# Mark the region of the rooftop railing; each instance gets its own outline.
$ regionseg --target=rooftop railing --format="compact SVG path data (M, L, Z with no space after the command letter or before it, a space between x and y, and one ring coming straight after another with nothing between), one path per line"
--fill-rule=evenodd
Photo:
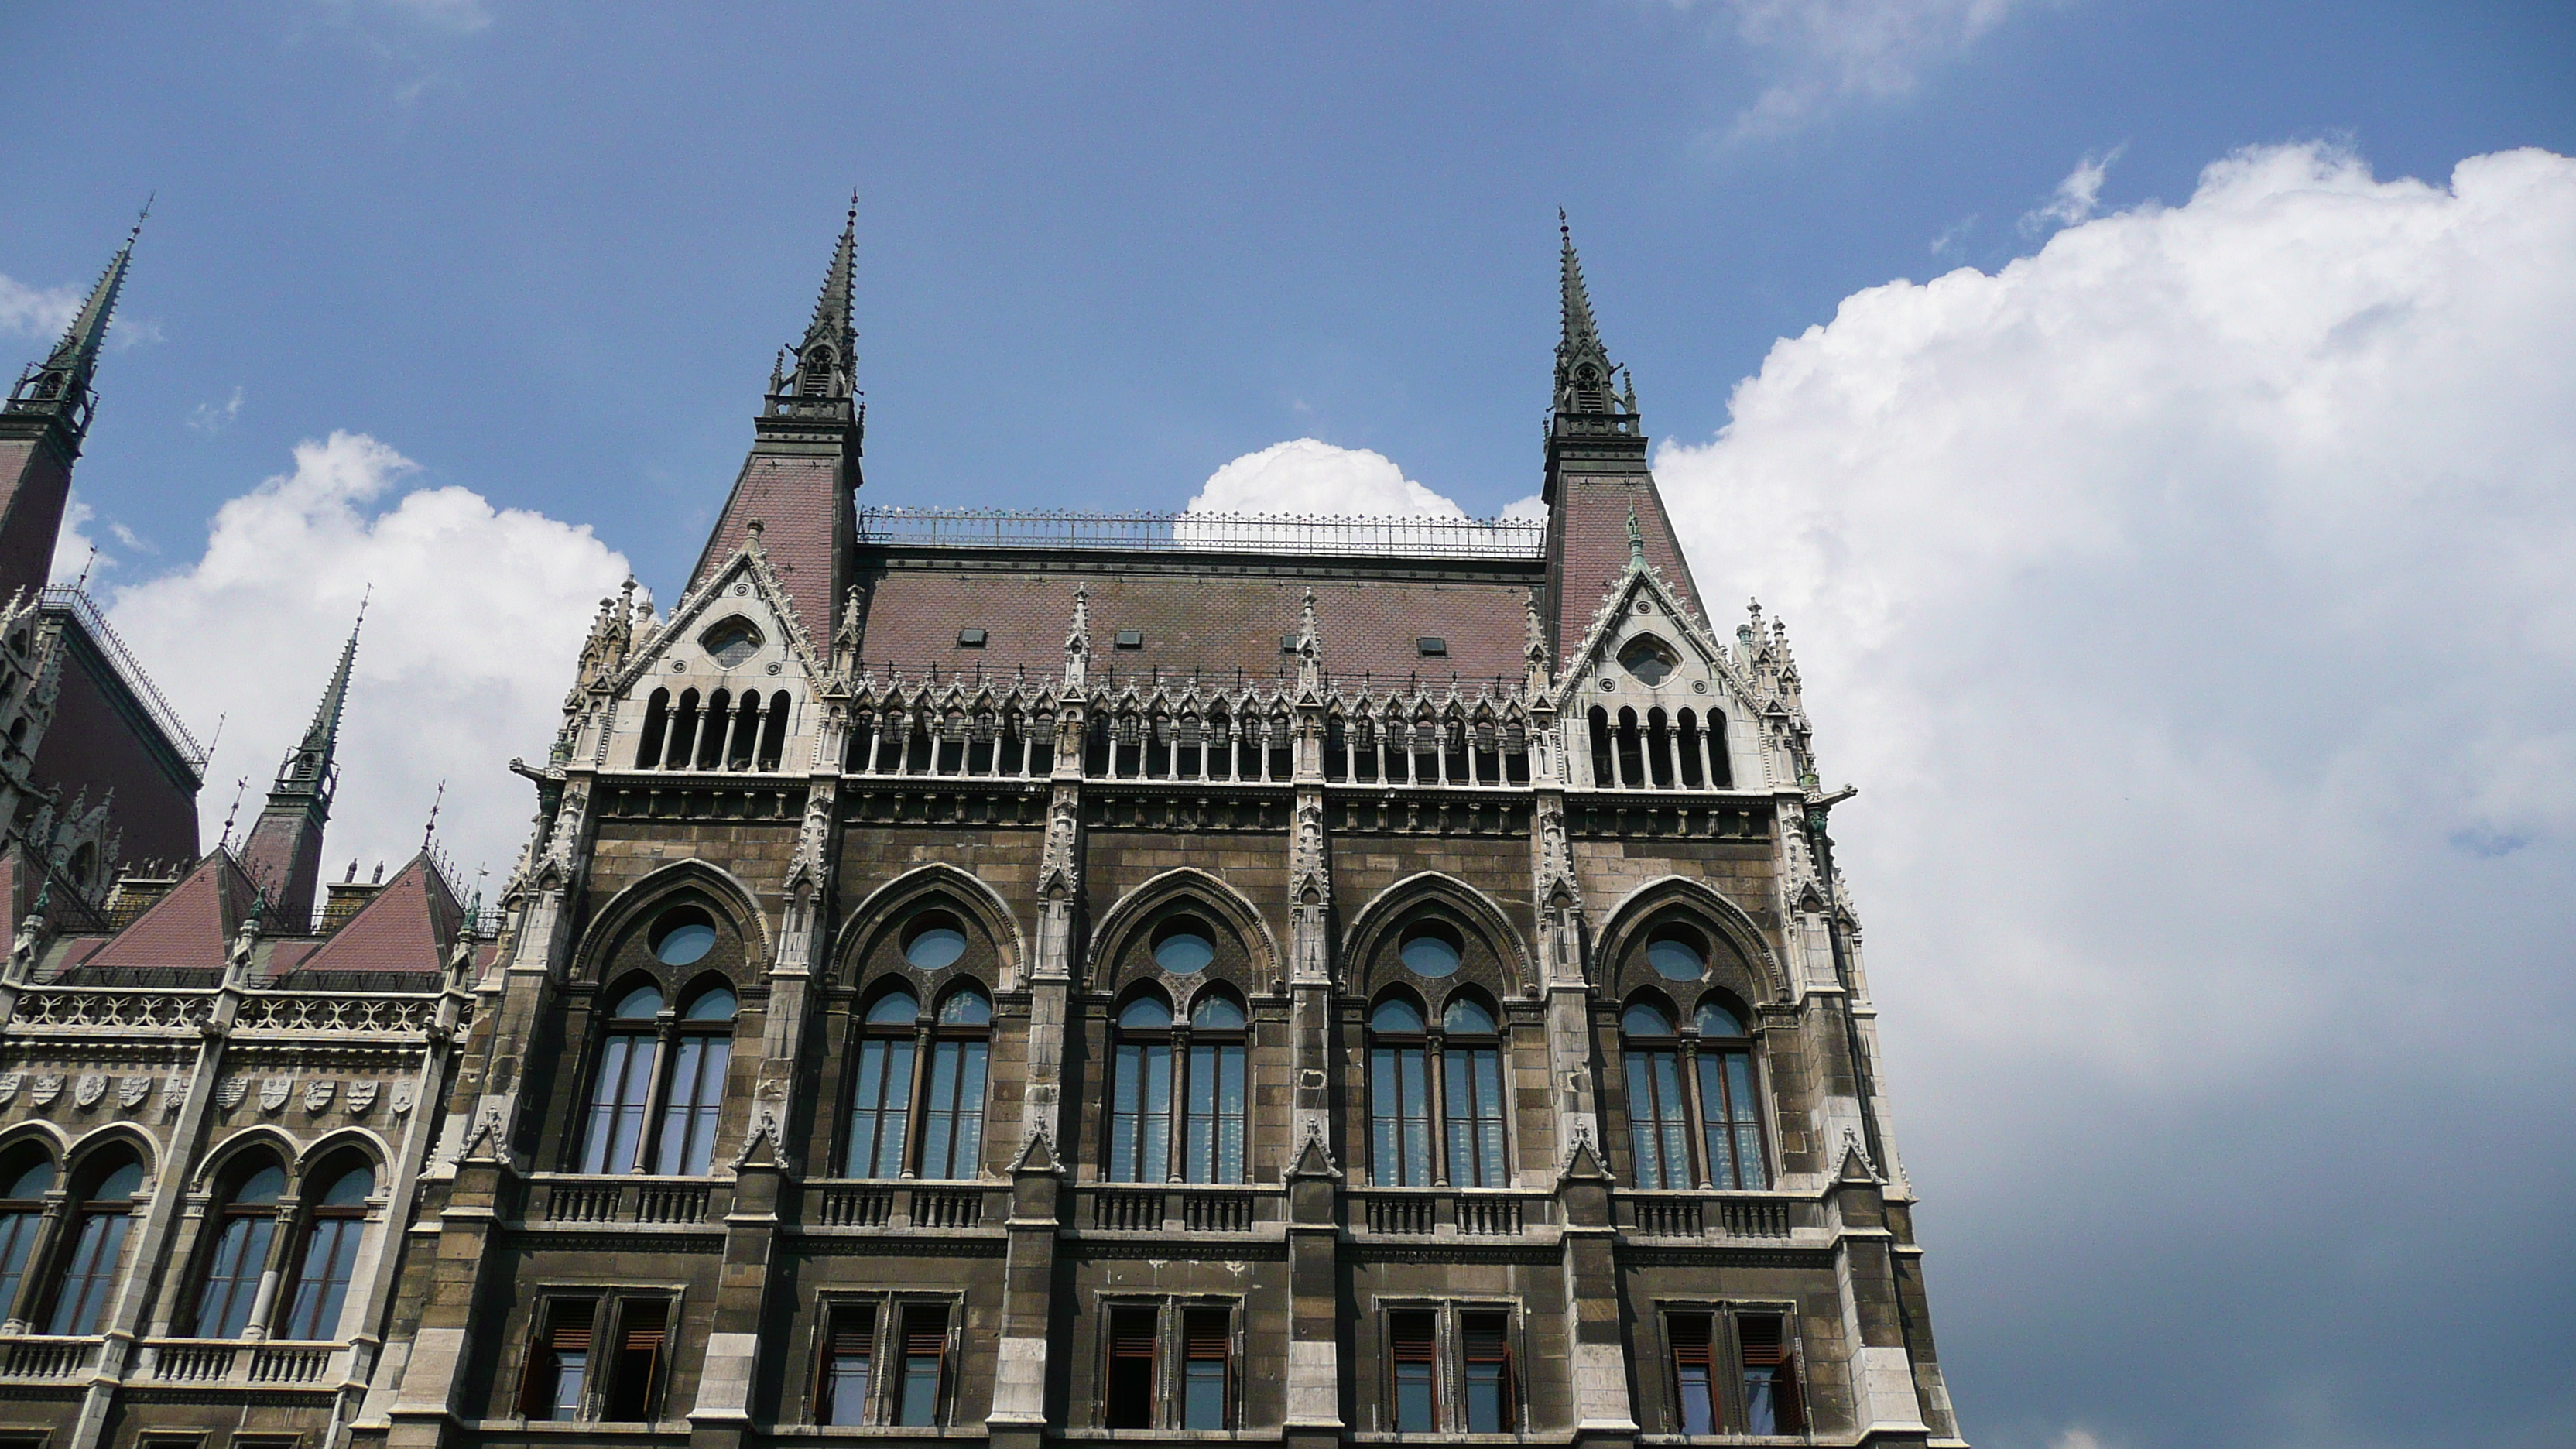
M76 585L48 585L42 592L42 607L65 613L83 629L170 744L195 771L201 773L208 759L207 751L195 740L89 595Z
M1545 524L1539 520L1389 516L1359 517L1041 510L866 508L858 513L859 537L863 544L1040 549L1098 549L1480 559L1539 561L1545 557Z

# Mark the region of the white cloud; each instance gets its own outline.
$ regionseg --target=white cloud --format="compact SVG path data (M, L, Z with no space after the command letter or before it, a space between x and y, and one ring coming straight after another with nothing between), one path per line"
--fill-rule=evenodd
M78 314L84 294L68 287L42 288L32 287L0 274L0 331L51 340L59 337Z
M192 429L209 433L220 432L231 426L241 412L245 399L245 389L237 384L231 391L229 398L223 404L201 403L192 410L186 423Z
M82 499L76 489L68 494L59 527L48 582L56 584L69 584L88 576L95 577L116 566L119 560L98 550L98 544L89 527L98 520L94 508Z
M248 775L251 805L309 718L364 594L373 588L343 727L341 789L326 839L326 861L399 861L416 849L439 781L448 782L438 835L465 873L486 862L499 878L523 843L533 799L505 770L511 754L540 758L551 739L579 645L597 603L626 577L627 563L584 528L492 504L463 486L414 488L380 510L375 504L417 465L368 436L338 432L295 448L293 469L224 504L211 523L202 557L170 574L116 590L108 608L112 621L167 696L201 737L224 715L223 741L200 805L210 843L241 775Z
M2054 224L2060 226L2082 223L2098 212L2100 192L2109 168L2125 150L2124 143L2101 155L2087 154L2058 185L2048 202L2022 216L2017 224L2025 236L2036 236ZM1941 250L1937 241L1933 249L1937 252Z
M1458 503L1404 476L1398 464L1369 449L1344 449L1309 437L1282 442L1237 458L1217 469L1187 505L1188 512L1227 514L1290 514L1338 517L1377 516L1468 517ZM1534 495L1505 505L1503 517L1543 517L1543 506Z
M1774 80L1735 121L1734 140L1773 136L1798 129L1835 104L1850 100L1885 100L1911 92L1923 70L1959 55L2025 0L1723 0L1740 39L1767 59Z
M2565 1153L2516 1145L2572 1140L2568 894L2576 879L2576 408L2576 161L2532 149L2468 159L2444 186L2376 177L2353 155L2313 144L2248 150L2208 167L2190 201L2080 220L2004 269L1889 284L1847 297L1830 323L1776 344L1713 442L1664 447L1656 467L1699 578L1715 597L1756 594L1793 625L1828 782L1864 786L1836 823L1869 936L1901 1135L1925 1191L1944 1357L1974 1438L1976 1402L2022 1408L2020 1443L2043 1443L2089 1401L2094 1424L2164 1418L2160 1443L2443 1442L2406 1382L2474 1375L2494 1423L2563 1424L2568 1389L2487 1369L2531 1328L2498 1304L2528 1290L2516 1246L2571 1176ZM2355 1184L2311 1249L2270 1182ZM2511 1004L2444 1046L2425 1036L2466 997ZM2293 1382L2326 1406L2296 1435L2269 1417ZM2419 1272L2382 1273L2350 1243L2384 1240ZM2467 1170L2487 1204L2464 1214L2448 1189Z

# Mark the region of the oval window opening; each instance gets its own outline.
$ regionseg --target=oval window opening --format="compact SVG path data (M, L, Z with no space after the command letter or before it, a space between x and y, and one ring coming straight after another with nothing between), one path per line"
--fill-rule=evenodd
M1215 955L1214 943L1204 927L1195 921L1183 920L1169 923L1158 932L1152 949L1155 962L1164 971L1173 974L1195 974L1211 964Z
M1620 664L1631 675L1650 687L1656 686L1669 676L1678 663L1677 658L1658 641L1649 638L1636 640L1620 656Z
M907 962L916 969L930 971L943 969L955 963L964 955L967 943L962 929L954 919L942 913L925 913L915 919L904 940L903 953Z
M1400 958L1408 969L1424 977L1443 977L1456 971L1463 960L1463 944L1454 931L1442 924L1424 923L1407 932L1400 946Z
M1646 952L1648 962L1659 975L1674 981L1696 981L1704 974L1706 967L1706 954L1697 941L1682 933L1674 932L1659 936L1648 944Z
M706 912L694 906L683 906L664 912L655 922L650 935L651 948L655 958L668 966L685 966L697 962L713 950L717 937L713 922Z
M763 636L749 621L736 617L719 624L701 636L701 646L725 669L737 667L755 654L763 642Z

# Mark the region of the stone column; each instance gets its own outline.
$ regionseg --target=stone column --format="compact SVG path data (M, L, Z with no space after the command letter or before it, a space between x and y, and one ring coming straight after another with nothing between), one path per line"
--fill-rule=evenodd
M1615 1256L1611 1206L1612 1181L1589 1140L1578 1143L1558 1178L1557 1191L1563 1238L1564 1300L1570 1309L1568 1376L1577 1445L1633 1444L1638 1431L1629 1400L1625 1308Z
M1323 1128L1317 1127L1305 1138L1287 1172L1289 1324L1285 1378L1284 1438L1288 1449L1324 1449L1339 1444L1343 1429L1338 1254L1341 1173L1327 1147Z
M1012 1189L1000 1325L991 1411L986 1423L991 1449L1039 1449L1049 1420L1047 1398L1048 1346L1053 1328L1053 1291L1064 1172L1048 1135L1030 1135L1010 1167Z
M1928 1437L1905 1340L1891 1249L1893 1244L1881 1185L1854 1145L1845 1146L1841 1169L1827 1197L1827 1222L1835 1237L1835 1259L1854 1429L1862 1443L1876 1445L1920 1445Z

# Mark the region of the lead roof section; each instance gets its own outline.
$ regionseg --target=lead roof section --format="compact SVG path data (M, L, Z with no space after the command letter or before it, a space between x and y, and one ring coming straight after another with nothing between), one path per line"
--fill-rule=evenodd
M1076 588L1088 587L1092 685L1158 676L1228 684L1238 671L1253 681L1294 673L1295 657L1282 643L1298 629L1303 595L1312 587L1322 663L1335 682L1348 686L1365 675L1381 685L1501 679L1516 687L1523 677L1527 603L1546 577L1540 564L1443 569L1438 561L1275 560L1259 564L1224 558L1162 556L1150 562L1072 551L1057 556L958 549L934 553L860 550L861 667L1009 676L1023 671L1032 686L1061 680ZM986 630L983 647L963 647L957 640L965 629ZM1424 656L1417 645L1426 636L1444 641L1446 655ZM1122 630L1141 635L1140 648L1116 647Z

